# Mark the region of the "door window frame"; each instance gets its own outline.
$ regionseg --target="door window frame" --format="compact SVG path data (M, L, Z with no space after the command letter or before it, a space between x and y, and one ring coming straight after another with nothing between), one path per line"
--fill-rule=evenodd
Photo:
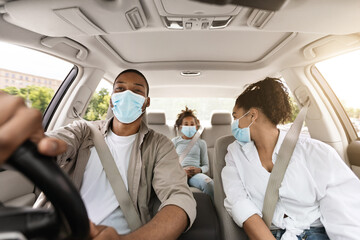
M310 72L312 76L319 86L330 103L336 114L343 128L347 138L348 142L349 143L355 140L359 140L359 137L346 111L335 93L329 84L321 73L316 67L315 65L314 65L310 67Z
M75 64L67 76L60 86L51 100L43 115L42 125L44 129L45 133L50 123L53 116L61 102L66 93L76 78L77 74L78 76L79 69Z

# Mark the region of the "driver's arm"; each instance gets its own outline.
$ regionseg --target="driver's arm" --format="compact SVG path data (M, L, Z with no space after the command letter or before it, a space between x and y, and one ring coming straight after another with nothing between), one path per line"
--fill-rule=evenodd
M196 203L190 190L187 184L187 180L186 175L179 163L178 156L172 143L165 137L159 137L155 148L156 156L156 163L153 172L152 186L161 203L160 209L154 217L146 224L137 230L127 235L121 236L116 234L115 229L101 226L92 227L91 236L97 240L104 239L135 239L139 240L146 239L161 240L172 239L176 239L188 228L190 228L196 216Z
M102 226L96 226L90 223L90 235L92 239L101 240L128 240L132 239L141 240L149 239L160 240L166 240L177 239L180 234L185 230L189 223L186 213L180 208L174 205L167 205L156 214L152 220L137 230L127 235L118 235L114 228Z
M4 163L11 155L25 140L29 139L38 144L38 149L40 153L50 156L55 156L62 153L66 150L66 144L62 141L57 139L45 137L43 128L42 127L42 118L41 113L37 110L26 107L26 106L22 98L9 95L1 90L0 92L0 161L0 165Z

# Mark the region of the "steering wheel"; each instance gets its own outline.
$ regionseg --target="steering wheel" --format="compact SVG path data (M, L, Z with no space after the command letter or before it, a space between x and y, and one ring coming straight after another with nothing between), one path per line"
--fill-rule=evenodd
M54 158L44 156L38 153L36 145L30 141L26 141L22 146L20 146L8 160L7 163L22 173L44 192L47 198L53 205L55 209L36 209L25 207L16 208L0 206L0 235L6 232L21 233L29 239L45 239L60 239L59 235L60 229L66 229L70 230L70 239L87 239L89 235L89 222L87 212L79 193L70 180L57 165Z

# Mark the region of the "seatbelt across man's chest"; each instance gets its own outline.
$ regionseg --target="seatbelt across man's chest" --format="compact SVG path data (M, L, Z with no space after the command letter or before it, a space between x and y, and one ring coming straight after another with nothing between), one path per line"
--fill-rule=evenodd
M91 130L95 147L100 159L108 180L118 201L120 208L124 215L130 229L133 231L141 227L142 223L133 203L127 190L123 180L117 167L114 159L110 151L108 146L105 141L102 134L96 126L89 122L87 124Z

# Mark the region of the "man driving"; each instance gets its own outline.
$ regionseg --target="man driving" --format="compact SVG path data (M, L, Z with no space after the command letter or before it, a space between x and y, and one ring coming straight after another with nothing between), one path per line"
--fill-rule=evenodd
M29 137L38 144L39 151L47 155L55 155L63 151L57 158L58 164L67 172L83 198L90 220L96 224L105 225L113 228L91 226L91 233L92 237L111 239L176 239L184 230L192 225L196 215L195 202L186 182L186 175L178 163L178 157L170 140L148 128L142 119L146 108L150 105L149 88L145 77L140 71L129 69L120 73L115 80L110 103L114 114L109 120L92 122L100 131L112 155L133 203L141 220L142 226L136 230L131 232L126 220L100 162L99 156L95 148L90 128L85 121L78 121L46 134L51 138L45 138L41 126L41 116L31 109L27 109L19 100L14 101L17 108L17 114L27 114L31 111L34 117L28 124L36 124L37 130L26 130L21 137L0 140L0 150L5 151L0 160L4 161L19 144ZM9 114L0 118L0 132L11 132L11 126L24 125L21 118L15 116L14 111ZM160 200L161 204L158 211L154 217L152 208L156 198ZM0 100L11 97L2 93Z

